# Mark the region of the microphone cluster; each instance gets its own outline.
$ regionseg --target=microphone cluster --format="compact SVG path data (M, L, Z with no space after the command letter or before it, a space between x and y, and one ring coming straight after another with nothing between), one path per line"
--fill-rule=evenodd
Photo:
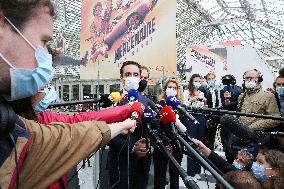
M192 157L198 161L204 167L210 171L215 178L227 188L231 189L232 187L225 181L221 175L219 170L216 171L216 167L209 163L208 159L199 153L192 141L191 137L186 133L186 129L184 125L178 120L176 114L171 106L166 106L162 108L159 113L161 125L165 127L170 126L171 133L171 140L173 140L175 144L181 148L181 144L185 147ZM155 122L155 117L152 109L145 107L142 117L143 122L146 127L147 134L155 143L162 153L168 157L168 158L178 170L185 184L189 188L199 188L197 184L192 180L192 178L188 176L186 172L178 163L174 158L168 151L165 145L163 140L164 134L160 132L159 128L155 125L152 124ZM179 127L176 126L178 121Z

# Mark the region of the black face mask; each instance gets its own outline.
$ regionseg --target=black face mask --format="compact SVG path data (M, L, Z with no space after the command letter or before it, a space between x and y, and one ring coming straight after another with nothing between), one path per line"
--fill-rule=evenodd
M143 80L145 79L141 80L140 80L138 89L136 89L140 92L142 92L146 89L147 85L147 80Z
M223 85L232 85L233 81L230 79L223 79L222 82Z

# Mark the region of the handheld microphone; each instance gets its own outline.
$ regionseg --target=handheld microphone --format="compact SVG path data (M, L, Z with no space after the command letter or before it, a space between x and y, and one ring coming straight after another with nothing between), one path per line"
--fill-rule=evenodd
M172 107L180 112L184 115L195 124L200 124L197 120L182 107L180 106L180 102L177 98L173 96L169 96L168 98L167 96L166 103L167 105Z
M174 111L171 106L167 106L163 107L160 111L160 117L163 124L169 124L175 122L176 122L176 115Z
M182 133L186 133L187 129L183 123L179 120L179 116L180 115L176 114L176 123L175 124L178 130Z
M246 126L240 123L240 121L235 117L231 115L225 115L221 117L220 122L221 126L229 131L233 134L242 139L246 141L250 140L254 140L255 138L254 134L252 132L249 127Z
M110 100L111 100L116 103L120 101L121 100L121 96L119 92L112 92L112 94L111 92L109 96Z
M109 98L109 94L101 94L100 97L99 101L99 105L104 108L105 108L109 107L113 105L113 101Z
M176 122L176 115L174 111L171 106L166 106L162 108L160 112L161 122L166 125L170 124L171 130L173 135L177 135L178 133L176 127L174 123ZM179 151L181 148L179 141L174 137L170 137L174 139L175 143L176 146Z
M118 92L113 92L109 94L102 94L101 93L99 102L101 107L106 108L111 106L115 103L120 101L121 97L120 93Z
M134 89L130 89L128 92L128 100L131 102L133 102L137 100L138 98L138 91Z
M143 104L140 102L134 102L131 107L132 111L131 118L133 120L137 120L142 114L145 108Z

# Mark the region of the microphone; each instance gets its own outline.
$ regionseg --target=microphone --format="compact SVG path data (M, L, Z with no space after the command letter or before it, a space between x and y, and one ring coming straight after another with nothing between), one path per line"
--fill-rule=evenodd
M134 89L130 89L128 92L128 100L131 102L133 102L137 100L138 98L138 91Z
M250 128L240 123L240 121L235 117L231 115L225 115L221 117L220 122L221 126L225 129L229 130L231 133L242 139L247 141L250 140L255 140L255 136L250 129Z
M147 98L147 100L149 107L157 114L155 115L160 115L159 108L158 107L151 99Z
M168 98L167 96L166 103L167 105L172 107L180 112L184 115L195 124L200 124L197 120L182 107L180 106L180 102L177 98L173 96L169 96Z
M137 120L142 114L145 108L143 104L140 102L134 102L131 107L132 111L131 118L133 120Z
M183 123L179 120L179 116L180 115L176 114L176 123L175 124L178 130L182 133L186 133L187 129Z
M146 91L145 90L147 86L147 83L148 81L144 79L140 80L138 89L136 89L140 92Z
M282 77L284 77L284 67L279 70L279 75Z
M107 94L101 94L100 97L99 101L99 105L103 108L105 108L109 107L113 105L113 102L109 96L111 95Z
M160 111L160 117L163 124L169 124L175 122L176 122L176 115L174 111L171 106L167 106L163 107Z
M146 124L146 135L149 136L150 136L150 133L152 133L151 126L152 121L153 123L153 112L150 108L146 107L144 110L142 118L143 123ZM151 147L150 142L148 136L146 140L147 149L149 150L148 153L151 153Z
M169 124L171 128L172 134L176 136L178 133L176 127L174 123L176 122L176 115L174 111L171 106L166 106L164 107L160 110L160 113L161 121L164 125L168 125ZM177 149L180 150L181 148L179 141L175 138L177 137L170 137L174 139L175 143Z
M116 103L120 101L121 100L121 96L119 92L112 92L112 94L111 92L109 96L110 100L111 100Z

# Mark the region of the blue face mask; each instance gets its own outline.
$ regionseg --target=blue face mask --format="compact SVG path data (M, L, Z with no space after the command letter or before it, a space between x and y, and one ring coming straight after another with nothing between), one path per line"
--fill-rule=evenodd
M192 82L193 88L198 89L201 87L201 83L197 82L193 82L193 84Z
M244 166L241 164L235 161L234 161L232 165L237 169L239 170L243 170Z
M280 97L284 97L284 87L276 87L276 91L277 93Z
M34 69L29 69L15 68L0 52L0 56L4 61L4 62L10 66L11 92L10 96L6 96L5 98L12 101L15 100L35 95L38 91L44 87L48 82L52 80L54 74L52 66L52 56L48 53L41 47L35 48L26 38L10 21L10 20L5 17L8 22L17 32L35 51L35 58L38 66Z
M253 174L256 178L258 181L263 182L267 181L269 178L270 177L266 175L266 173L265 175L266 169L263 165L257 164L259 163L254 162L251 169Z
M35 111L39 112L43 112L46 111L47 107L51 104L50 103L57 99L57 94L53 86L50 90L45 90L45 94L46 94L42 100L37 104L33 107Z
M209 87L214 88L215 86L215 80L208 80L207 82Z

